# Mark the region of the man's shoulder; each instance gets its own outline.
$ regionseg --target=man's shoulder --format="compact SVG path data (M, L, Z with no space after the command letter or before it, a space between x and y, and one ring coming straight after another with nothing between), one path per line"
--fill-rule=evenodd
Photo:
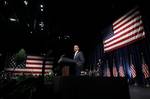
M77 52L80 53L84 53L81 51Z
M79 54L83 54L83 52L81 51L79 51Z

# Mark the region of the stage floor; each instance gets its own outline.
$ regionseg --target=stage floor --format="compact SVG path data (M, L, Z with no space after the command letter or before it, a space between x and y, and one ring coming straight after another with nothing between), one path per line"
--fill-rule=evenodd
M150 99L150 86L149 88L136 86L131 86L129 87L130 95L131 99Z
M111 79L103 78L104 79L90 78L85 78L83 82L83 78L76 81L77 79L72 78L66 79L61 85L57 84L61 82L61 79L57 80L57 82L53 83L51 81L43 84L40 79L33 78L29 78L27 79L23 79L20 81L12 80L0 81L1 87L0 85L0 90L1 94L0 95L0 99L13 99L11 98L17 99L21 99L19 98L26 99L33 99L51 97L51 99L70 99L68 98L63 98L61 97L63 93L64 94L69 93L71 97L71 93L73 96L77 95L88 96L92 96L88 94L91 94L100 97L100 98L104 96L112 96L117 97L115 96L119 94L123 96L122 98L118 97L115 99L129 99L124 97L123 95L127 95L127 91L128 91L130 95L130 99L150 99L150 87L138 86L131 86L127 87L130 89L126 90L126 87L125 87L121 85L125 83L122 83L117 80L115 82ZM105 99L111 99L113 98L105 97ZM79 98L71 98L74 99L81 99ZM56 86L54 87L55 84L60 86ZM94 98L89 98L92 99L96 99ZM78 94L74 94L74 92L76 93ZM124 94L123 92L124 90Z

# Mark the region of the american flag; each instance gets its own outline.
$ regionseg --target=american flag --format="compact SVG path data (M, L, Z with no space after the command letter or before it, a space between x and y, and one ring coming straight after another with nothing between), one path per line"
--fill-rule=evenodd
M144 75L144 77L145 79L150 77L149 68L145 61L143 54L144 53L141 53L142 57L142 71Z
M130 44L136 41L145 37L145 35L142 19L140 12L138 7L135 7L135 8L131 10L127 13L114 22L112 26L113 30L113 31L110 32L108 37L105 37L105 38L103 42L104 46L104 52L108 52L125 46Z
M27 56L26 60L23 61L25 62L20 63L22 64L17 65L15 59L15 55L14 55L8 59L7 66L5 69L7 72L11 72L15 74L19 74L17 75L23 74L28 75L26 74L35 75L37 76L42 74L42 69L44 57L38 56ZM45 74L47 74L52 71L52 66L53 68L52 62L48 60L46 60L45 65Z
M118 74L116 66L114 60L113 61L113 75L114 77L118 77Z
M130 66L131 77L134 78L136 77L136 72L135 67L132 63Z
M145 79L150 77L150 74L148 69L149 69L147 64L142 64L142 71L144 75L144 77Z
M131 77L134 79L136 76L136 70L134 65L132 61L132 55L130 55L130 69Z
M122 65L120 65L119 70L119 76L121 77L125 77L125 75L124 70Z
M109 70L108 60L106 63L106 68L104 70L104 77L111 77L110 68Z

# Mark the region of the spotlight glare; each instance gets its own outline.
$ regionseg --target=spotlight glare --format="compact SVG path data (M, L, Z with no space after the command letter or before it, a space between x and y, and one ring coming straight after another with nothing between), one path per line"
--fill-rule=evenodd
M9 18L10 21L15 22L18 20L14 18Z
M41 3L40 7L43 8L43 5Z
M5 6L9 4L8 3L7 1L4 1L4 4Z
M28 1L24 0L24 4L27 6L28 5Z
M43 12L43 9L40 10Z

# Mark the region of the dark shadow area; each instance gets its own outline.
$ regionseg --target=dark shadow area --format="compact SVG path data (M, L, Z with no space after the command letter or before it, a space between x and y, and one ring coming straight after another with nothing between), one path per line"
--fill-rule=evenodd
M3 99L27 99L47 98L48 97L52 99L77 99L86 98L91 99L95 98L116 99L120 99L120 96L122 96L121 99L130 99L128 85L125 78L109 78L89 77L76 77L70 76L72 77L55 77L49 81L45 81L45 83L43 83L41 78L35 78L31 77L14 79L10 80L6 80L6 79L1 80L1 86L0 90L1 94L0 97Z

